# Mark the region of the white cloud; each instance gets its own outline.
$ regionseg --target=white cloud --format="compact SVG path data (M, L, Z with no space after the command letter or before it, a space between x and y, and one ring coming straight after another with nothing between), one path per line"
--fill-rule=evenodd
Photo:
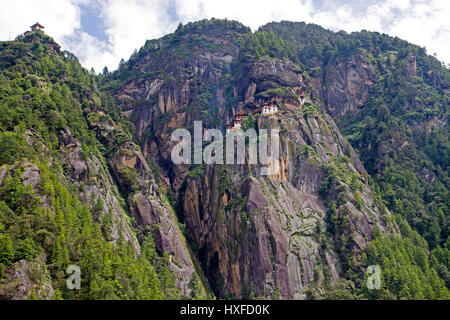
M56 39L61 39L65 36L72 34L76 28L80 28L79 8L74 4L80 1L60 0L44 0L40 1L28 0L2 0L1 3L2 10L0 12L0 39L5 40L14 39L17 35L26 31L30 25L38 21L45 26L45 31Z
M86 68L94 67L99 72L105 64L111 70L116 68L121 58L127 59L135 49L141 47L147 39L153 39L174 31L180 21L184 23L205 18L225 18L237 20L255 30L260 26L271 21L289 20L315 23L336 31L343 30L350 32L363 29L382 32L405 39L413 43L426 47L431 54L435 52L442 61L450 62L450 27L447 21L450 14L450 2L445 0L381 0L357 11L352 4L357 0L324 1L320 7L315 7L313 0L156 0L103 0L99 1L89 0L8 0L0 14L0 39L8 40L25 31L28 26L37 20L46 26L46 32L60 42L64 48L75 53ZM80 29L80 4L87 6L96 6L99 10L108 40L102 42Z
M104 66L117 66L117 58L114 54L114 50L111 44L102 42L85 32L79 31L69 37L64 39L62 43L71 50L68 51L74 52L82 64L87 68L93 67L97 72L101 72Z
M200 0L194 0L195 5L191 6L192 0L179 0L176 1L180 15L184 21L190 21L196 18L227 18L237 20L250 27L254 30L266 23L274 21L287 20L301 21L308 19L312 12L313 6L311 0L283 0L279 1L267 0L249 0L245 1L241 0L216 1ZM192 8L198 8L198 12L193 12Z
M177 21L171 21L167 14L167 1L149 0L107 0L101 6L103 21L106 27L106 31L113 49L113 54L116 62L107 64L111 68L115 68L121 58L128 59L134 50L144 45L146 40L160 37L170 32L174 31L177 25Z
M450 63L450 25L448 22L450 15L450 2L445 0L435 0L431 1L419 0L386 0L369 6L365 11L357 13L352 11L350 7L347 7L347 14L339 14L339 9L320 12L316 12L312 17L318 24L336 31L341 29L348 32L359 31L363 29L385 33L398 37L420 46L425 47L430 54L436 53L438 58L442 61Z
M387 31L390 34L395 35L418 45L425 46L428 52L432 54L436 53L440 59L448 63L450 62L450 26L449 22L450 12L450 2L443 0L436 0L418 3L415 7L410 7L402 19L397 19Z

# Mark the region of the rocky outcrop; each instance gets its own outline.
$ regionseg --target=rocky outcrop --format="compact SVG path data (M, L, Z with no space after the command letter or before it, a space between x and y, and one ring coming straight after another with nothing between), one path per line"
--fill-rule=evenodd
M296 103L300 94L305 90L303 81L302 72L299 66L290 61L283 61L267 59L251 63L245 63L241 65L240 70L237 76L236 87L237 92L244 106L249 107L256 107L265 102L274 101L280 102L282 97L284 102Z
M6 271L6 276L4 282L0 287L0 300L25 300L30 298L42 300L48 300L54 298L54 290L51 282L51 278L46 268L45 260L45 256L40 256L33 261L21 260L9 267Z
M204 127L224 127L225 123L231 118L227 108L226 88L233 82L230 72L232 59L238 52L238 40L244 31L248 32L247 28L237 30L231 25L220 32L220 37L212 37L208 32L200 32L198 41L195 46L189 45L191 35L181 33L174 36L172 40L163 44L156 49L152 49L135 64L139 70L135 70L138 74L143 70L157 71L146 77L133 78L122 84L115 94L118 103L122 108L129 119L133 121L143 154L145 158L150 158L157 163L163 176L162 183L176 190L180 187L184 177L190 171L187 165L174 166L170 158L171 151L175 144L170 139L171 132L177 128L183 128L192 129L194 121L202 120ZM178 57L180 52L189 52L182 58Z
M124 131L107 116L99 114L91 114L89 118L91 127L97 132L98 137L110 150L108 162L121 189L128 201L130 211L140 228L145 231L149 228L154 234L156 248L159 254L168 253L170 260L170 268L176 276L177 287L185 297L190 295L189 282L196 272L194 262L179 226L176 214L165 196L161 195L159 187L155 182L154 175L139 148L130 139Z
M121 196L113 179L110 174L106 164L97 155L90 153L87 157L82 150L81 143L73 137L69 129L60 130L60 147L61 159L66 165L65 175L79 190L79 195L81 200L92 208L98 199L100 198L105 207L102 216L94 217L95 220L101 223L106 219L111 220L111 228L108 241L117 241L121 232L124 238L134 246L139 253L140 247L136 237L129 223L126 219L126 214L124 210L121 206Z
M363 107L369 95L369 91L373 85L377 82L378 76L375 68L371 63L366 55L361 52L357 52L349 56L339 57L327 65L323 74L320 75L321 79L315 81L316 87L323 97L328 112L335 118L343 121L349 114L352 115L359 113L361 107Z

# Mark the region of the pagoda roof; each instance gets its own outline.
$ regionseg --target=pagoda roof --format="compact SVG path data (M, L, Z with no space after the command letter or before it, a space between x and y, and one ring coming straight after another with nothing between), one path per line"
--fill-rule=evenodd
M31 28L35 27L46 28L39 23L39 22L36 22L35 24L31 26Z

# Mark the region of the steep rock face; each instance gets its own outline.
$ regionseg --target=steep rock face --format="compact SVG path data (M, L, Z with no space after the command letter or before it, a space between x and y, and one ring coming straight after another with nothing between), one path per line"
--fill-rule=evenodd
M340 134L332 119L315 107L308 88L300 73L288 63L276 62L279 68L271 68L267 61L259 61L246 70L255 70L266 79L271 78L278 88L283 84L290 85L288 92L294 92L293 96L273 98L280 104L280 112L274 116L259 116L255 129L280 129L280 160L273 175L260 176L259 166L244 165L201 166L187 176L181 190L182 205L188 238L198 250L200 259L217 294L221 296L249 297L254 296L304 299L321 291L325 282L334 283L340 278L342 269L341 255L349 254L354 259L359 260L357 253L371 240L374 229L378 228L386 233L395 232L395 225L388 225L389 212L383 217L368 185L366 172L354 151L348 143ZM241 81L240 88L243 99L251 102L241 103L250 109L265 99L252 99L263 81L254 81L254 76L248 76L249 82ZM330 214L320 194L322 189L328 202L338 201L336 218L340 223L330 222ZM341 168L335 181L329 181L332 165ZM295 92L308 96L308 102L302 106L295 96ZM333 229L333 236L328 238L325 231Z
M385 52L358 50L351 54L340 55L321 68L325 71L315 75L313 80L328 111L334 118L341 129L347 133L352 134L352 143L360 152L370 173L381 174L385 168L389 166L394 156L407 159L421 150L426 141L421 137L438 132L448 125L448 116L445 111L450 100L448 93L445 89L449 84L440 82L445 76L439 72L432 71L424 72L429 67L423 57L415 57L420 53L411 48L400 53L396 51ZM371 132L375 124L371 121L377 121L376 127L381 123L389 125L383 137L375 141ZM424 174L424 167L415 168L426 183L432 182L430 175ZM419 157L428 157L424 153ZM395 118L396 124L392 125Z
M300 93L304 90L302 78L302 70L291 61L282 61L266 59L251 63L246 63L242 64L237 76L236 89L238 96L242 99L241 104L247 107L257 107L266 102L278 100L279 102L281 97L276 95L272 90L280 89L282 98L286 101L294 102L299 99L296 93Z
M183 295L189 296L191 290L188 286L190 280L196 273L193 261L178 224L177 218L170 204L160 193L158 185L154 181L154 177L139 147L129 140L125 132L106 115L93 113L89 117L91 127L95 130L99 138L110 150L108 161L123 193L127 197L131 213L140 227L144 230L149 226L154 234L156 249L162 255L165 251L169 256L171 269L176 276L176 285Z
M105 207L105 215L94 218L102 223L108 219L111 221L111 228L109 236L109 240L116 241L121 233L127 241L131 243L139 253L140 246L132 229L130 224L126 219L126 214L121 204L120 195L113 179L110 174L106 164L94 154L90 154L88 157L84 156L80 143L72 135L69 129L60 130L60 145L61 159L63 163L67 164L66 171L67 176L74 185L83 190L79 193L80 198L85 204L89 204L92 208L97 200L100 198ZM83 184L83 188L79 187Z
M350 114L353 116L360 112L360 108L364 105L369 95L369 89L375 84L378 79L375 67L372 65L367 56L360 52L358 52L346 57L339 57L331 63L327 65L321 79L315 79L316 86L322 95L328 111L336 119L344 119Z
M218 25L212 32L198 31L198 40L192 45L192 34L188 32L178 31L168 40L161 43L149 44L140 60L136 62L134 67L139 74L149 74L151 75L131 79L119 87L115 95L129 119L134 122L144 157L151 159L159 165L165 186L173 185L175 190L179 188L184 177L189 172L187 165L174 166L170 158L171 151L176 142L170 141L170 133L177 128L185 128L192 130L194 121L203 121L203 127L223 126L229 114L226 110L226 88L231 83L230 64L233 58L237 54L239 38L249 30L240 24L236 25L230 23L221 29ZM214 37L214 32L221 35ZM186 53L180 57L182 52Z
M229 206L222 206L219 201L220 195L217 189L213 189L215 181L208 180L217 178L214 169L209 169L201 181L194 181L188 177L183 199L183 209L185 213L188 236L194 245L199 247L199 258L206 263L204 267L219 296L290 298L306 298L307 289L322 281L314 272L321 264L330 265L329 279L332 283L338 279L340 267L336 252L329 248L321 249L321 236L317 231L324 227L324 205L317 196L300 193L287 182L273 183L262 178L251 177L242 182L242 174L238 172L226 172L227 176L232 175L234 183L232 194L236 201ZM322 260L321 253L326 260Z

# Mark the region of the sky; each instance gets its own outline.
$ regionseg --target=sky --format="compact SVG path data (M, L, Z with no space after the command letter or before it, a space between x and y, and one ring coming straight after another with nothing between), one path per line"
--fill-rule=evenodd
M314 23L334 31L343 30L349 32L364 30L376 31L399 37L426 48L429 54L436 54L439 60L450 64L450 1L446 0L275 0L0 0L0 40L12 40L18 35L26 32L33 23L40 22L45 28L45 32L62 45L63 49L73 52L80 60L83 66L89 69L93 67L97 73L102 71L105 65L111 71L116 69L121 58L127 60L135 49L139 49L147 39L155 39L174 31L180 22L185 23L206 18L226 18L239 21L248 26L254 31L268 22L286 20Z

